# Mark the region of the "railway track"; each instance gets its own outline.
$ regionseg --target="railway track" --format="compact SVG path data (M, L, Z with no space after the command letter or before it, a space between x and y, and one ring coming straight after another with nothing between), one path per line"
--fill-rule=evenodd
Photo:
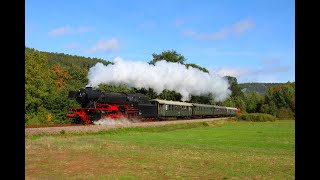
M45 124L43 125L29 125L24 127L27 128L39 128L54 127L58 127L73 126L85 126L81 124Z
M45 126L38 126L26 127L25 130L25 136L27 136L39 134L56 134L73 133L94 132L103 131L113 129L123 128L136 127L158 126L161 126L171 124L189 123L200 122L205 122L230 119L225 117L226 118L217 118L199 119L177 120L162 121L140 122L138 121L134 122L126 120L127 121L120 121L118 120L105 123L95 124L86 125L78 124L64 124Z
M74 126L87 126L98 125L102 125L98 123L96 124L85 124L87 125L80 124L73 124L69 123L71 124L51 124L35 125L26 125L25 128L40 128L55 127L59 127ZM140 121L143 122L154 122L157 120L142 120L144 121ZM133 121L132 123L134 123Z

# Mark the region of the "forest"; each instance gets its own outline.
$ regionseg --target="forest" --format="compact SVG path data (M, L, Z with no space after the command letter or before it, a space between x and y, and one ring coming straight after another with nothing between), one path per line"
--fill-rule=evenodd
M71 121L65 117L70 107L79 107L79 105L74 99L68 99L68 92L72 91L85 87L88 83L88 70L99 61L105 65L112 64L112 62L97 58L92 58L61 53L45 52L37 50L33 48L25 47L25 124L29 125L67 123ZM229 82L232 94L229 98L221 102L216 102L211 98L210 94L201 96L192 96L188 102L217 105L236 107L240 108L242 113L263 113L272 115L280 119L295 119L295 82L279 83L251 83L239 84L236 77L224 76ZM103 91L108 90L115 92L138 92L146 95L152 99L156 98L177 101L181 101L182 96L178 92L167 90L163 90L160 94L156 94L153 89L135 88L129 88L124 85L117 86L105 84L100 84L99 89ZM166 50L158 54L154 52L148 64L153 64L163 59L169 62L180 63L188 67L197 68L206 73L210 72L205 68L193 63L186 63L186 58L174 50Z

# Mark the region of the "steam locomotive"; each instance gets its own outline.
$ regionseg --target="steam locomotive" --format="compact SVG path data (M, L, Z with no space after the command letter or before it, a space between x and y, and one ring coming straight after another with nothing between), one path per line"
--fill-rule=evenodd
M90 87L82 88L77 91L70 91L68 97L76 100L81 106L81 108L70 108L67 117L72 119L73 123L80 124L90 124L98 120L107 118L116 119L123 118L130 119L151 120L165 120L169 118L175 118L179 119L190 118L219 117L235 116L236 114L240 114L240 109L232 107L218 106L192 103L154 99L150 100L146 95L139 93L128 93L120 92L122 93L110 92L102 92L98 90L94 90L91 86Z

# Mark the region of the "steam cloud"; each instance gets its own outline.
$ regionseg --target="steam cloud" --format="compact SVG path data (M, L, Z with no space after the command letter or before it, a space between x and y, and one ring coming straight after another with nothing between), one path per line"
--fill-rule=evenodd
M113 60L114 64L110 64L106 66L101 63L98 63L94 66L90 68L88 73L89 85L96 88L100 84L119 85L124 83L127 87L144 88L152 88L156 93L160 94L164 89L178 91L182 96L182 100L185 101L190 99L190 95L202 95L212 93L212 98L216 101L222 101L228 97L232 93L229 89L229 84L227 80L217 75L205 73L196 68L191 67L187 68L183 64L168 62L164 60L156 62L155 65L150 65L145 62L129 61L125 61L119 57L117 57Z
M123 117L124 118L117 119L117 120L109 118L101 119L97 121L94 121L94 124L99 125L115 126L129 125L133 123L142 122L139 120L129 120Z

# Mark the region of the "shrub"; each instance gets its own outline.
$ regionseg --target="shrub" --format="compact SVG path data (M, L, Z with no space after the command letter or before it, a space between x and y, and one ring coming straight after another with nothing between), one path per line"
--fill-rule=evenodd
M52 119L48 117L51 117L51 113L47 111L40 111L42 112L34 113L26 113L25 116L25 124L28 125L35 125L48 124L52 124Z
M258 122L275 121L276 119L276 117L272 115L268 114L260 113L247 113L249 114L244 114L236 115L236 118L239 120L249 121Z
M204 126L208 126L210 125L206 122L203 122L202 125Z
M290 108L281 107L277 112L277 118L282 119L294 119L295 115Z

